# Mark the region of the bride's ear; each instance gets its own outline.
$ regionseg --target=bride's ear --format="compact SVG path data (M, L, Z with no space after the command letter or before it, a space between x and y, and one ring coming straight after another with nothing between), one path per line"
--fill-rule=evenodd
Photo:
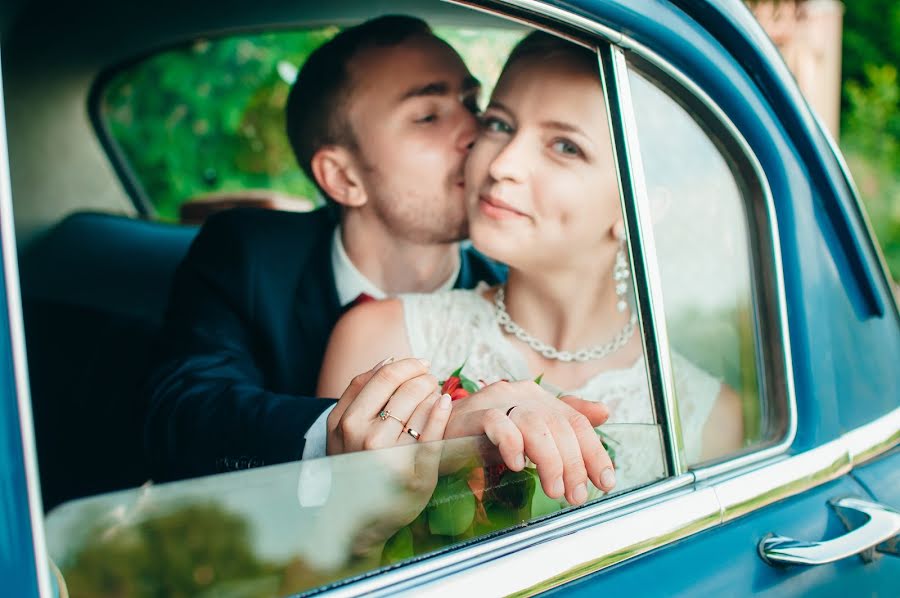
M613 224L610 229L610 236L617 241L624 241L626 237L625 227L623 219L619 218Z
M319 149L313 156L311 160L311 169L317 182L326 195L342 206L349 207L359 207L365 204L367 200L367 195L353 155L347 148L340 146L326 146Z

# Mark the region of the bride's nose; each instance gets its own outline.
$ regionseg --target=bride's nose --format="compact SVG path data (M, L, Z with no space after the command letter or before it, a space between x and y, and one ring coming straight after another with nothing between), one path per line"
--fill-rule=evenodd
M498 181L505 180L519 182L523 180L528 167L529 155L526 139L519 135L511 135L490 162L489 172L492 178Z

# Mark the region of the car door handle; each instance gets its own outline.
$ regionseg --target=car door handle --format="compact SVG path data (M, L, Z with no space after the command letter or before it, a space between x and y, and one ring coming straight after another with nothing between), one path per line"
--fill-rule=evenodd
M845 497L830 502L846 525L850 519L862 517L868 520L847 533L831 540L816 542L807 542L770 534L761 539L758 547L760 555L768 564L781 566L792 565L819 565L829 563L868 551L873 552L878 545L884 543L896 543L896 537L900 532L900 513L884 505L852 497Z

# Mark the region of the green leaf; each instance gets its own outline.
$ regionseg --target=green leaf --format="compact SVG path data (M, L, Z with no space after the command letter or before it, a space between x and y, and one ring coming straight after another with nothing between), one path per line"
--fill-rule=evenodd
M465 480L455 475L440 477L426 511L430 533L449 536L456 536L462 534L471 526L474 519L476 507L475 498Z
M606 434L598 429L596 431L601 440L601 441L610 458L615 465L616 451L612 445L615 444L620 444L614 440Z
M540 385L544 376L544 374L543 372L537 376L534 380L535 383L539 385Z
M535 518L550 514L561 510L563 506L558 499L554 499L547 496L544 492L540 483L536 480L534 492L531 504L531 517Z
M468 359L466 359L459 367L450 374L450 377L461 377L461 373L466 364Z
M398 562L413 557L415 554L414 550L413 535L409 526L405 526L393 535L386 543L382 555L382 565L386 565Z

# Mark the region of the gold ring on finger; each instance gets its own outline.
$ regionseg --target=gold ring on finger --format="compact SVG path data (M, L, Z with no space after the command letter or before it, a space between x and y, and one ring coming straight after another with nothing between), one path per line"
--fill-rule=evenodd
M419 432L411 428L407 427L406 432L417 441L418 441L421 435Z
M387 418L391 418L401 423L405 428L405 423L401 419L390 413L390 411L385 409L378 413L378 417L384 422Z

